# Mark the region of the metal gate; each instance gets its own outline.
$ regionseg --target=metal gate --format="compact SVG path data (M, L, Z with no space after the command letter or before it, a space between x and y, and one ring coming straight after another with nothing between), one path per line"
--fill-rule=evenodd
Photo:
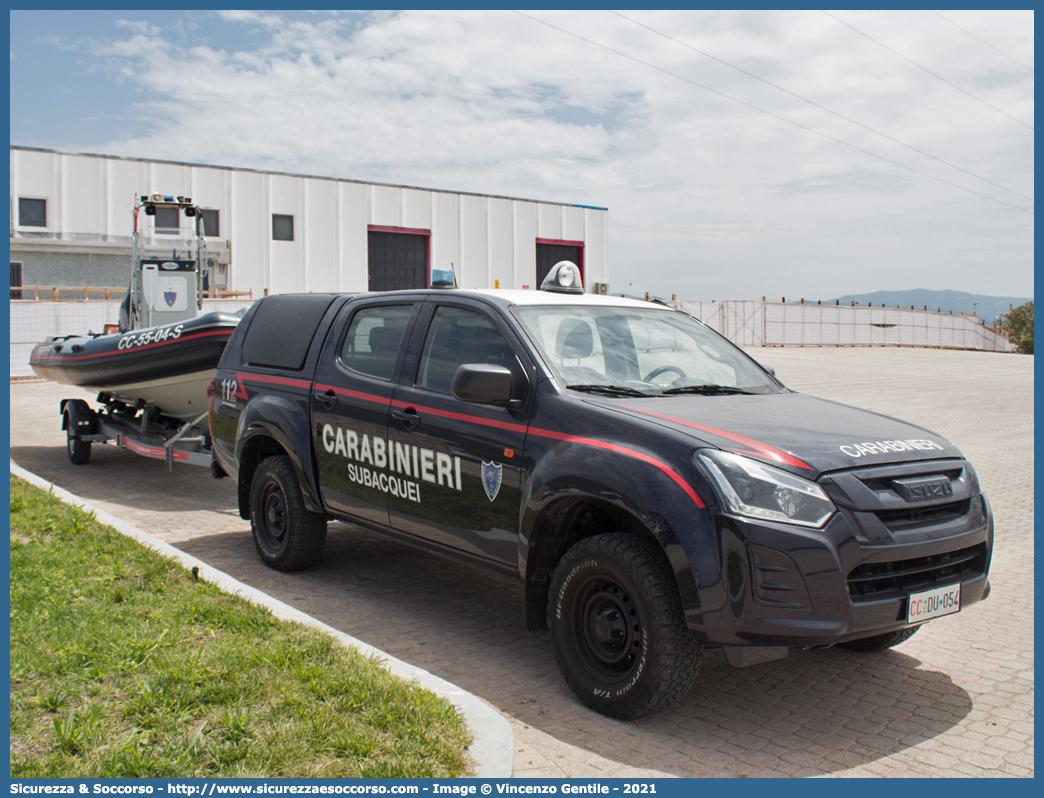
M429 235L422 233L389 232L370 229L368 233L368 286L370 291L383 291L425 288L429 286Z

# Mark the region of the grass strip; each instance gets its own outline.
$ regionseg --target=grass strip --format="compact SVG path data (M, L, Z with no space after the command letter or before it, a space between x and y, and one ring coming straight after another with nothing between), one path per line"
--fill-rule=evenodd
M386 672L377 661L346 649L320 632L273 618L270 612L195 578L188 570L23 481L12 476L10 523L11 777L443 777L464 775L470 738L462 718L449 702Z

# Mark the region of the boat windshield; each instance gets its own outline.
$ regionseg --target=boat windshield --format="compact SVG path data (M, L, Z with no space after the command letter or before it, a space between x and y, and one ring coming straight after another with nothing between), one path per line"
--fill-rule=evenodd
M139 233L139 257L181 259L190 259L194 260L199 257L198 248L198 241L193 234L193 230L189 227L173 228L167 228L147 229Z
M782 389L767 373L737 347L686 314L653 307L645 308L579 305L515 306L511 310L566 388L609 396L654 396L678 394L758 394L779 393Z

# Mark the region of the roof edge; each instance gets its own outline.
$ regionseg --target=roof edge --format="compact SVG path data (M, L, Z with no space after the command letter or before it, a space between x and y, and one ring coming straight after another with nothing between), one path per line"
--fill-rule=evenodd
M9 149L61 155L100 158L125 161L205 168L261 174L265 174L366 185L469 196L570 207L608 212L608 208L574 203L557 202L492 194L396 184L300 173L256 169L247 167L236 167L192 162L110 155L100 153L74 152L38 147L11 144Z

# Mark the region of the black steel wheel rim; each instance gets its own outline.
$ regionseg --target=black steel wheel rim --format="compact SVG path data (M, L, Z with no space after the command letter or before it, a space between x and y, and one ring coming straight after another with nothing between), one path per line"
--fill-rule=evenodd
M641 644L641 624L637 610L629 594L614 580L600 578L588 582L581 589L574 607L573 627L578 649L589 670L605 681L620 681L631 673L639 657Z
M288 524L287 502L284 494L278 485L270 484L264 488L261 499L262 528L267 539L276 548L281 547L285 541Z

